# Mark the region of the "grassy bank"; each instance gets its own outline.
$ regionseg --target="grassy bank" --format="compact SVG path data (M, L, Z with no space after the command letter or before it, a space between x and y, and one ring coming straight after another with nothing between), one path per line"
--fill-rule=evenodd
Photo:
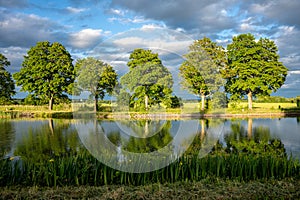
M293 115L298 116L300 115L300 108L297 107L296 103L283 102L277 103L267 103L253 102L253 109L249 110L247 107L247 102L231 103L228 106L228 108L220 109L208 109L203 112L200 112L199 103L193 102L186 102L181 108L173 109L163 109L152 112L158 114L162 113L167 115L171 117L178 117L191 116L197 117L205 115L211 116L225 115L223 116L242 115L255 115L268 116L272 115L277 116ZM37 118L73 118L73 111L70 105L66 104L64 105L55 105L53 110L49 111L47 106L22 106L18 105L0 106L0 118L20 118L24 117ZM98 112L98 118L113 118L124 113L120 112L116 112L112 113L110 105L102 105L103 110ZM145 115L150 112L125 112L125 115L128 115L130 117Z
M266 180L243 182L232 180L219 179L211 177L197 182L181 182L161 184L158 183L140 186L111 185L96 187L90 186L68 187L57 187L53 188L45 187L4 187L0 188L0 199L72 199L124 199L128 200L135 199L213 199L300 199L300 179L294 179L292 178L280 180Z

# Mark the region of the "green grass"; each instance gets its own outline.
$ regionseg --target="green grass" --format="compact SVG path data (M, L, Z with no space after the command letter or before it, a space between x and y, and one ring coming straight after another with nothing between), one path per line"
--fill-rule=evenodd
M275 114L296 113L300 114L300 108L297 108L296 103L267 103L253 102L253 110L249 110L248 107L247 102L240 102L236 103L232 102L228 104L228 108L218 109L207 109L201 114L245 114L243 115L252 114L259 114L264 115ZM58 105L54 105L53 111L49 111L47 105L43 106L14 105L0 106L0 117L5 118L32 117L51 118L72 118L73 111L71 105L67 104L62 104ZM122 114L134 116L142 114L153 113L178 114L187 114L200 113L200 106L198 102L185 102L181 108L167 109L163 108L159 109L154 108L148 112L144 111L137 111L113 112L110 104L105 103L101 104L100 110L97 115L102 118L105 117L113 117L116 113L117 115ZM92 110L92 103L90 107Z

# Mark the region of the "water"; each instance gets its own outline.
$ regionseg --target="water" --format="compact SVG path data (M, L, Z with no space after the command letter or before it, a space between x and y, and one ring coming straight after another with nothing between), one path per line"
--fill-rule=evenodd
M108 165L116 167L118 163L127 163L128 160L134 160L137 155L140 163L144 159L149 162L155 162L157 158L165 156L160 168L170 163L179 156L185 153L192 151L202 157L214 151L217 147L228 151L234 147L252 141L258 146L263 143L269 144L273 145L274 141L279 141L282 145L276 146L277 150L273 152L281 153L283 151L288 155L300 159L300 127L299 118L278 118L274 119L262 118L254 118L252 119L204 119L182 120L156 120L122 121L100 120L81 121L66 119L0 119L0 156L7 158L12 157L42 159L50 159L55 156L71 156L76 153L82 151L88 151L94 156ZM104 158L110 158L110 161L103 161ZM123 164L122 166L131 167ZM121 168L126 171L127 168ZM149 157L142 157L145 155Z

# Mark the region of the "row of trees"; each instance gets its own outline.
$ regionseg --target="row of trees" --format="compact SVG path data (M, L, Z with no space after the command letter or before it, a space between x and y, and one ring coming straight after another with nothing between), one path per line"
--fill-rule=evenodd
M190 46L189 53L184 56L187 60L180 66L180 73L183 78L183 84L189 91L202 97L202 111L204 108L204 100L205 96L214 94L224 86L225 91L231 95L231 99L241 98L247 95L248 99L248 108L252 110L252 98L258 95L267 96L276 91L284 84L288 69L279 61L278 49L274 41L264 38L257 39L251 34L242 34L237 36L233 37L233 42L225 49L213 42L208 38L197 40Z
M117 74L112 66L94 58L86 58L77 60L74 66L71 56L64 46L56 42L52 44L48 42L39 42L30 49L24 59L21 70L13 75L17 85L22 86L22 91L27 91L32 96L50 101L48 110L52 109L54 100L64 97L68 94L77 94L88 89L95 101L95 110L98 110L98 99L103 99L106 93L112 95L116 90L120 98L127 97L130 106L139 107L147 110L151 106L162 102L167 106L172 104L172 90L173 82L172 75L162 63L157 54L145 49L136 49L131 53L128 64L129 72L120 78L120 84L118 83ZM185 60L179 68L182 79L182 85L192 93L201 97L201 109L204 110L204 101L207 96L212 96L222 89L229 93L232 98L238 98L248 95L249 109L252 109L252 98L258 95L270 95L282 86L287 74L287 68L279 61L278 50L274 42L265 38L256 39L252 34L243 34L233 37L232 43L228 45L226 49L205 37L200 40L196 40L189 48L189 52L184 56ZM5 69L11 63L0 53L0 96L9 100L15 93L14 83L11 76Z

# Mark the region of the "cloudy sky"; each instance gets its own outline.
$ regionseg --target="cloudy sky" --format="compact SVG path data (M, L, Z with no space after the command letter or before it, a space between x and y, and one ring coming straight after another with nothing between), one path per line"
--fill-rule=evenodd
M130 51L138 47L149 48L158 53L166 66L171 70L174 76L178 70L178 66L182 60L183 55L193 40L200 39L205 36L225 47L231 42L232 36L243 33L251 33L257 38L266 37L275 41L278 47L281 60L285 66L289 68L289 73L285 84L275 95L282 95L288 97L300 95L300 39L300 0L251 0L247 1L229 0L138 0L62 0L58 1L50 0L41 1L37 0L0 0L0 51L12 62L8 70L13 73L20 69L23 58L27 51L39 41L61 42L71 54L74 60L88 56L97 56L101 59L113 65L120 74L126 73L126 64Z

